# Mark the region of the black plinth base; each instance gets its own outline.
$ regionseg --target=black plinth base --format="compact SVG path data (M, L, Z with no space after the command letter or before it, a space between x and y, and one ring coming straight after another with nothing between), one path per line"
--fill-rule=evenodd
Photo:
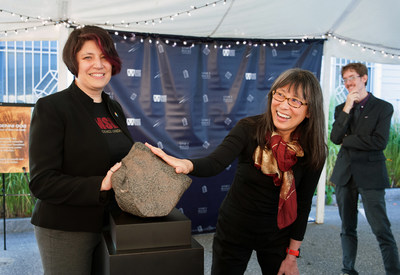
M175 207L168 216L163 217L151 218L141 218L122 211L113 213L110 215L111 237L117 251L123 250L138 249L156 248L174 246L182 246L191 244L191 221Z
M92 274L101 275L126 275L130 274L139 275L204 275L204 249L197 241L192 238L190 246L185 246L165 247L161 249L154 248L148 249L141 249L121 251L116 251L111 239L110 234L104 232L101 246L96 252L94 265Z
M110 216L110 231L103 233L101 245L95 251L92 274L101 275L122 275L126 274L145 275L204 275L204 249L196 240L191 237L191 221L183 214L175 208L170 214L164 217L154 218L141 218L121 211L113 212Z

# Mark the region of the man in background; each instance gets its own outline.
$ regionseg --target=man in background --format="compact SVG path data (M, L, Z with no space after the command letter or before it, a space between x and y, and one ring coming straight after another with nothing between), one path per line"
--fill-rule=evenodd
M341 146L330 181L336 185L336 198L342 223L341 232L341 239L343 258L342 274L359 274L355 269L355 263L357 252L357 219L358 211L357 207L359 194L361 196L367 220L378 241L383 259L386 274L395 275L400 275L400 267L398 249L390 227L391 225L386 212L385 195L385 190L390 184L385 163L386 159L383 152L388 142L393 106L389 103L375 97L366 90L368 75L367 67L360 63L350 63L342 68L342 78L348 93L346 101L335 108L335 120L330 137L333 143Z

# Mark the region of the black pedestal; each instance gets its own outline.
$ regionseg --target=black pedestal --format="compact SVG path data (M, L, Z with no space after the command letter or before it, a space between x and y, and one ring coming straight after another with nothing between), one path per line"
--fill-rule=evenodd
M103 233L101 246L96 250L93 270L93 274L110 275L136 274L139 275L181 275L204 275L204 249L198 242L191 237L191 223L189 219L178 210L174 209L168 216L157 218L142 218L134 216L124 212L110 214L111 231Z

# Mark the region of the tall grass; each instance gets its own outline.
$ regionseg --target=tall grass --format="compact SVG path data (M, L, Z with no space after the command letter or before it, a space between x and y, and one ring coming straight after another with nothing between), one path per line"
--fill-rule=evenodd
M334 185L330 180L334 166L336 161L337 155L340 149L340 146L333 143L330 139L330 134L332 130L332 127L334 119L334 112L336 103L335 102L335 98L331 97L329 109L328 130L327 143L328 149L328 153L326 163L326 179L325 188L326 200L325 200L328 205L332 202L332 196L334 193Z
M390 132L389 141L387 146L384 152L387 159L386 163L389 176L391 183L391 187L400 187L400 124L396 118L391 127Z
M27 181L25 179L23 173L12 173L8 174L0 175L1 189L4 185L3 178L6 185L5 193L6 195L5 199L6 203L6 218L25 217L30 217L32 213L35 201L31 196ZM2 197L1 206L1 218L5 217L3 216L3 201L4 197Z

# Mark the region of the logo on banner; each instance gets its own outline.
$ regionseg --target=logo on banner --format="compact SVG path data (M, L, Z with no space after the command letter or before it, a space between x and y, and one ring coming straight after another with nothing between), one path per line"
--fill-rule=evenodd
M167 102L167 95L154 94L153 97L153 102L157 102L157 103L161 102L165 103L163 102Z
M207 47L206 46L203 50L203 54L205 55L209 55L210 51L211 52L209 48Z
M202 79L207 80L207 79L211 79L211 72L202 72L201 75Z
M256 80L256 73L245 73L245 79L248 80Z
M299 50L293 50L292 49L291 54L293 57L297 57L301 56L301 51Z
M203 148L208 149L210 145L211 144L207 141L205 141L202 146Z
M158 48L159 53L164 53L164 49L162 45L160 44L159 43Z
M220 187L221 192L225 192L229 191L230 187L230 185L221 185L221 189Z
M182 118L181 122L182 120L182 126L184 127L188 126L188 122L187 118Z
M189 142L187 141L180 141L179 143L178 141L178 145L180 149L181 150L189 150Z
M137 94L136 93L132 93L130 97L130 98L133 102L137 97Z
M137 118L127 118L127 125L130 126L141 126L141 119Z
M224 121L224 122L226 125L230 125L232 122L233 121L229 118L226 118Z
M157 144L158 148L163 149L164 149L163 143L160 141L158 141Z
M229 95L225 95L227 96L223 96L223 102L228 103L232 103L233 101L233 96Z
M226 79L230 79L232 77L232 73L230 73L229 71L225 73L225 75Z
M198 210L198 214L206 214L208 212L208 208L206 207L199 207Z
M204 118L202 119L201 120L201 124L203 127L207 127L210 126L211 122L212 121L208 118Z
M141 70L137 69L127 69L127 76L130 77L141 77Z
M235 55L235 50L231 49L223 49L222 51L222 55L225 57L234 57Z
M182 55L183 54L190 55L191 53L191 47L182 47L181 50Z

